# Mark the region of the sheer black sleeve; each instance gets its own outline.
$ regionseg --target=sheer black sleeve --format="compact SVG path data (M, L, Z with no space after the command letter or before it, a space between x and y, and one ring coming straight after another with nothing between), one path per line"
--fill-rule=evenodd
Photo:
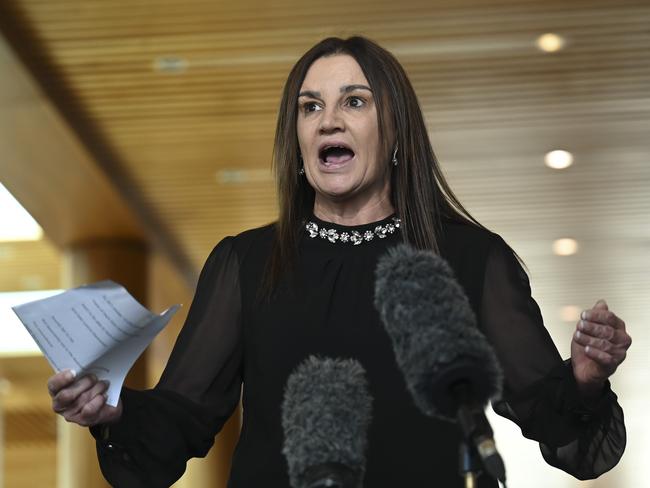
M494 347L503 368L505 380L503 397L493 403L493 408L499 414L516 422L526 437L539 441L542 454L548 463L565 471L580 479L592 479L611 469L621 457L626 441L623 413L608 382L599 398L586 403L580 397L569 360L562 361L544 325L539 308L532 297L528 277L512 251L500 237L495 235L487 261L480 315L481 327Z
M122 393L123 415L118 423L90 429L97 440L98 457L103 474L114 487L168 487L183 474L188 458L205 456L213 443L214 437L234 410L240 398L242 366L241 305L238 258L233 248L233 238L226 238L214 249L201 272L196 293L185 324L180 334L158 385L153 390L137 391L125 388Z

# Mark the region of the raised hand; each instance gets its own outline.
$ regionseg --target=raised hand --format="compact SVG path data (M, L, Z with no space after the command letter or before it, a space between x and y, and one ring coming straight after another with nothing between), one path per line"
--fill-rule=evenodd
M579 388L584 395L591 396L596 395L601 389L607 378L613 374L626 357L626 353L631 344L632 340L626 331L624 322L608 309L607 303L603 300L599 300L591 309L583 311L574 331L571 347L571 356L574 375Z

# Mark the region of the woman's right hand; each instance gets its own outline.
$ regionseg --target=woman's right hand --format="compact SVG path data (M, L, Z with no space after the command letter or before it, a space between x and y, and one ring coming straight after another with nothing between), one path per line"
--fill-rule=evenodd
M100 424L116 422L121 416L123 409L121 399L116 408L106 404L107 397L105 393L108 387L107 383L103 381L98 381L94 375L87 375L76 379L74 372L70 370L64 370L50 377L47 384L49 393L52 398L52 408L54 412L64 417L66 421L75 423L82 426L91 426Z

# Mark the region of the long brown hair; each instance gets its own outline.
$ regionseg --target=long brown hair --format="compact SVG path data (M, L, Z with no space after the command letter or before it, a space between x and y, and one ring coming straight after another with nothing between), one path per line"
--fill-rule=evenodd
M357 61L372 89L377 107L379 134L386 163L391 166L391 199L397 214L402 220L402 235L404 241L418 248L438 252L442 218L470 223L482 227L459 202L446 181L431 146L421 110L412 86L403 68L391 53L366 38L356 36L345 39L331 37L321 41L304 54L293 67L285 84L277 121L273 158L279 203L279 216L276 226L275 239L267 273L268 292L277 284L281 274L290 269L296 256L304 222L312 213L315 195L312 187L298 173L301 166L297 134L298 94L308 70L314 61L322 57L340 54L350 55ZM393 168L391 161L395 142L397 143L399 164ZM394 140L389 136L394 133Z

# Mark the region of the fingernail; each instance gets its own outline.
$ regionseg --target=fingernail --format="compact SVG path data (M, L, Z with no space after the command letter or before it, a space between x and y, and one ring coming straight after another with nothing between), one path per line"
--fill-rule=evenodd
M581 332L580 331L576 331L575 335L576 339L579 339L581 335Z
M584 330L585 326L585 324L584 320L580 320L578 326L580 330Z
M581 319L585 320L587 317L587 311L585 310L583 310L581 314Z
M74 369L70 369L67 371L67 375L69 379L73 379L75 378L77 374L75 370Z
M589 353L590 349L590 346L585 346L585 353Z

